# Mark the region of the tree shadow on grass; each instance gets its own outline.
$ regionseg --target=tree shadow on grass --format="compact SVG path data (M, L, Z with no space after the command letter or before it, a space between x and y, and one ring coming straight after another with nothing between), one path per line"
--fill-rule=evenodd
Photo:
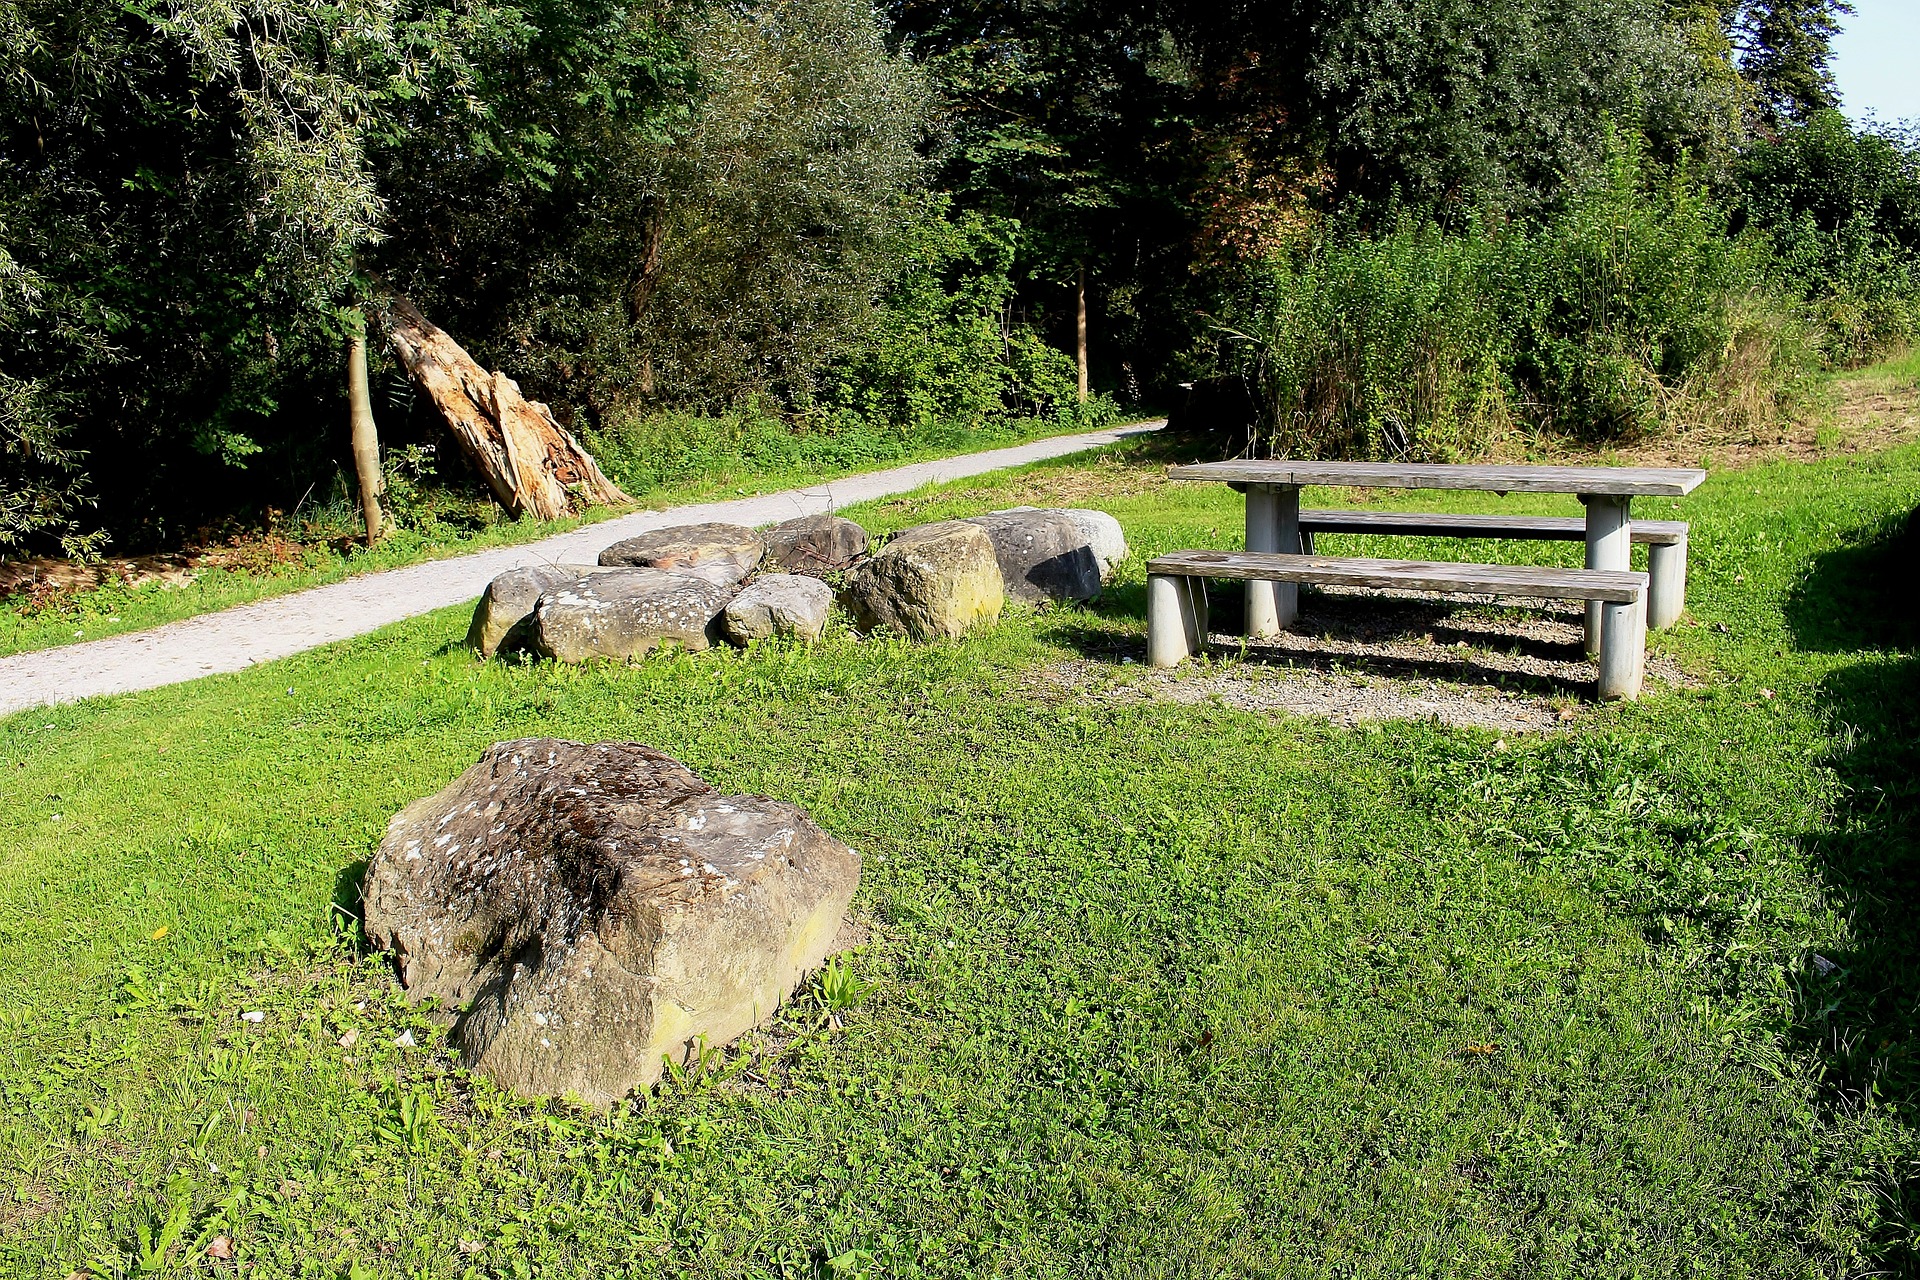
M1802 841L1840 911L1851 920L1852 948L1806 957L1800 973L1792 974L1800 1043L1818 1053L1835 1100L1848 1108L1887 1106L1909 1131L1920 1125L1920 874L1920 624L1920 517L1903 514L1858 531L1844 546L1819 556L1788 599L1787 621L1798 648L1812 652L1861 654L1861 660L1829 673L1818 685L1818 701L1831 719L1836 744L1824 762L1842 787L1829 822ZM1920 1272L1920 1169L1903 1169L1887 1173L1882 1262L1898 1275Z
M1840 547L1814 557L1809 571L1793 588L1786 603L1786 620L1797 648L1805 652L1840 653L1890 649L1912 652L1920 648L1920 512L1919 508L1852 531Z
M1833 1099L1844 1108L1887 1107L1910 1133L1920 1127L1920 933L1920 688L1920 657L1886 652L1835 672L1820 683L1819 698L1835 721L1836 746L1826 761L1842 788L1828 823L1803 837L1803 845L1825 883L1834 908L1850 920L1851 947L1803 957L1799 973L1792 973L1799 1043L1817 1052ZM1886 1174L1887 1261L1896 1274L1920 1274L1920 1168L1905 1168Z

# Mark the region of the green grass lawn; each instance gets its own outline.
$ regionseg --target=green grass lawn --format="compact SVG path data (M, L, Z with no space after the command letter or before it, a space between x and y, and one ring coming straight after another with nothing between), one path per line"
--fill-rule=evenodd
M921 648L834 631L818 648L766 647L583 669L474 662L457 608L245 673L0 720L0 1093L0 1273L27 1276L212 1271L206 1245L224 1234L249 1277L1198 1275L1843 1276L1915 1270L1920 894L1915 878L1915 566L1897 555L1897 523L1920 499L1920 448L1872 457L1721 473L1681 508L1693 525L1692 622L1652 641L1693 678L1626 706L1586 706L1562 732L1503 737L1406 721L1356 728L1215 706L1091 701L1034 677L1053 662L1144 648L1140 557L1099 606L1015 613L972 641ZM866 858L856 909L873 931L853 965L873 991L830 1021L811 992L764 1034L603 1119L505 1097L461 1072L432 1021L403 1004L384 959L357 955L353 884L393 811L450 780L495 739L538 734L651 743L721 786L794 800ZM1113 510L1140 552L1238 542L1239 500L1220 486L1168 485L1141 448L882 503L856 515L877 528L1044 497ZM1578 548L1522 543L1498 554L1577 557Z
M296 559L266 571L208 567L187 585L113 583L64 598L51 608L30 606L23 597L0 598L0 656L118 635L355 576L505 545L522 544L628 513L632 508L600 508L582 517L555 521L501 519L476 529L434 521L421 528L393 527L373 549L354 543L341 549L321 539L304 545ZM971 432L946 426L913 436L793 437L777 425L755 421L744 424L783 447L764 456L751 450L769 439L748 439L743 448L705 437L676 419L661 428L686 427L688 439L667 436L647 443L676 457L676 465L664 474L642 467L612 442L608 468L646 510L776 492L869 471L966 453L1005 447L1089 428L1033 421L990 425ZM357 509L342 500L325 525L347 535L359 527ZM686 420L712 433L717 420Z

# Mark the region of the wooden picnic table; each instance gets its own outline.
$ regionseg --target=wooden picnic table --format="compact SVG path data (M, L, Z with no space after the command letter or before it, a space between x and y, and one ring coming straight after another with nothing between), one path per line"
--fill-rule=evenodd
M1585 507L1585 566L1590 569L1627 570L1630 565L1631 531L1630 502L1636 496L1684 497L1707 478L1703 469L1685 468L1327 462L1271 459L1226 461L1171 466L1169 478L1224 482L1246 493L1246 545L1248 551L1300 553L1299 489L1306 485L1419 489L1474 490L1493 492L1566 493L1578 496ZM1298 584L1250 580L1247 585L1247 635L1275 635L1296 617ZM1591 652L1599 645L1600 604L1590 601L1587 608L1587 645Z

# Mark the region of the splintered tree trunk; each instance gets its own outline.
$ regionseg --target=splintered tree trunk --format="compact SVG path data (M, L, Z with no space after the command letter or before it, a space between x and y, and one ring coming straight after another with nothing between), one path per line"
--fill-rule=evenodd
M381 532L381 497L383 482L380 468L376 425L372 414L368 380L365 323L364 316L358 316L349 336L347 377L352 451L355 464L367 544L372 547Z
M632 502L603 472L575 438L559 424L546 405L522 398L517 384L502 373L485 371L450 336L426 320L408 299L395 294L385 311L389 339L404 367L440 410L471 462L482 473L497 500L513 515L531 514L540 519L554 519L589 506Z

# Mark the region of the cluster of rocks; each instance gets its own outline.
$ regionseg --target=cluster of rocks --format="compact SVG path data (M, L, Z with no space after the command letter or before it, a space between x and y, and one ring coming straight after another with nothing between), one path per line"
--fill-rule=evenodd
M467 1065L524 1096L569 1095L601 1108L659 1079L664 1061L684 1062L702 1044L723 1045L766 1020L831 952L860 875L860 857L791 804L763 797L719 794L683 764L642 744L525 739L495 744L445 789L397 813L368 868L363 891L367 937L393 954L410 1000L437 996Z
M998 617L1006 601L1092 600L1127 549L1118 521L1102 511L1020 508L904 529L870 555L868 534L855 522L831 515L805 517L762 531L717 522L666 528L616 543L602 551L597 565L543 565L510 570L490 583L474 614L467 642L485 657L503 650L526 650L560 661L636 657L666 643L701 651L722 640L741 645L776 636L811 641L822 635L836 594L861 630L893 628L919 641L957 637Z

